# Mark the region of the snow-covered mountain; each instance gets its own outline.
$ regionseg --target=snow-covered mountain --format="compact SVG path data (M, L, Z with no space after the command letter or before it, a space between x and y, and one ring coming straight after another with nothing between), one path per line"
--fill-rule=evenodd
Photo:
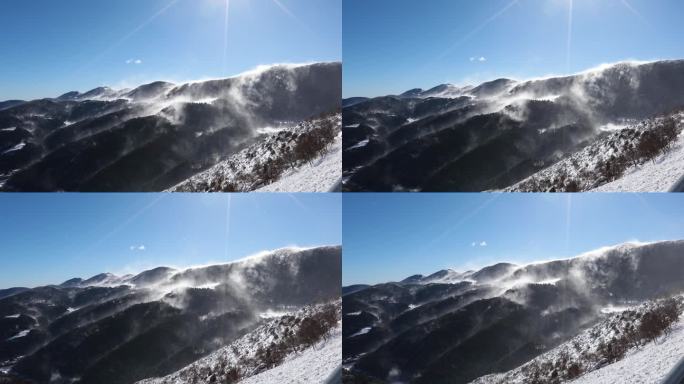
M621 129L650 124L649 130L664 138L654 153L644 152L642 164L665 153L665 147L676 141L677 135L666 133L663 124L651 124L668 117L680 117L676 112L684 108L684 60L654 62L627 62L602 66L571 76L526 80L498 79L472 87L460 87L445 83L429 90L414 89L397 96L388 96L369 99L357 98L343 102L343 121L344 143L343 163L346 189L365 191L420 190L425 191L475 191L504 189L544 171L562 161L566 161L591 146L598 147L602 142L614 140L610 136ZM572 180L568 190L583 180ZM607 183L600 180L593 180L587 184ZM675 126L678 134L681 129L681 120ZM564 190L557 185L554 190Z
M317 320L314 314L324 312L340 298L341 270L341 247L320 247L306 249L290 248L267 252L230 263L183 269L161 267L130 276L101 274L89 279L73 279L57 285L18 290L0 299L0 380L27 380L36 383L131 383L151 377L161 377L177 371L249 334L256 337L262 334L256 331L276 320L289 322L289 316L308 322ZM300 345L305 345L304 339L297 339ZM311 344L320 340L306 339ZM270 352L269 345L262 353Z
M269 137L265 132L274 127L294 127L303 122L340 111L341 63L317 63L301 65L284 64L262 67L235 77L179 84L156 82L125 90L100 87L84 93L70 92L59 97L23 102L3 102L0 112L0 188L12 191L158 191L167 189L211 167L234 154Z
M343 290L343 337L346 373L351 383L371 378L379 382L446 383L466 383L487 375L514 370L564 344L573 345L572 340L590 327L611 328L601 324L614 313L662 298L674 297L684 292L684 282L680 277L684 269L684 241L667 241L652 243L629 243L598 249L573 258L520 265L500 263L476 271L460 272L445 269L429 276L415 275L401 281ZM642 315L656 304L643 304ZM629 323L638 327L641 316ZM589 363L585 362L582 369L587 372Z

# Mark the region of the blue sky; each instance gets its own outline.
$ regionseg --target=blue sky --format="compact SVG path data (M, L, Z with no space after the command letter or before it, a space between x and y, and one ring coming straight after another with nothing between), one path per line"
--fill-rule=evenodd
M684 57L684 23L680 22L684 11L684 2L676 0L432 0L428 2L413 0L344 0L343 43L345 72L343 96L375 96L400 93L411 88L428 88L441 83L474 84L500 77L527 78L555 74L575 73L601 64L627 60L648 60Z
M423 194L345 194L343 201L344 284L375 283L400 280L414 274L429 274L445 268L452 268L463 271L502 262L521 263L571 257L600 247L614 245L629 241L650 241L684 239L684 194L486 194Z
M261 251L293 246L341 245L341 195L331 194L6 194L0 195L0 288L58 283L73 277L89 277L102 272L121 274L134 273L158 266L187 266L235 260ZM228 198L230 199L229 222L227 227Z
M157 80L172 80L177 81L233 75L260 65L286 62L341 61L341 0L128 0L104 1L80 0L1 0L0 8L0 100L54 97L71 90L85 91L101 85L127 87ZM226 1L230 3L226 43Z

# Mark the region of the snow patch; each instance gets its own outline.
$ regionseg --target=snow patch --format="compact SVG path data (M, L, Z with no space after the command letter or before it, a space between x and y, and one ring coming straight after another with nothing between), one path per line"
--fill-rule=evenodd
M372 328L373 327L364 327L359 331L348 337L354 337L366 334L370 332Z
M22 149L26 146L26 143L24 142L20 142L20 143L9 149L3 152L3 154L5 154L21 150Z
M604 125L599 128L600 131L607 132L618 131L623 129L628 128L628 125L622 124L618 124L610 123L605 125Z
M266 319L279 318L286 315L290 314L290 312L284 311L278 311L270 310L270 309L266 311L259 314L259 318Z
M607 314L618 313L623 312L630 309L630 307L628 306L615 306L611 305L601 309L600 312L603 314Z
M32 330L24 330L13 336L6 340L9 340L7 341L13 340L27 336L30 332Z
M362 148L369 144L369 139L366 139L362 141L353 146L348 148L347 150L351 150L355 149Z

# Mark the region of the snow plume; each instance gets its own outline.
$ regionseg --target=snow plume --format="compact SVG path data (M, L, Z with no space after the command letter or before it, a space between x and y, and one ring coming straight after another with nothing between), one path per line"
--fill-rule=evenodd
M485 281L474 281L478 284L485 283L493 288L492 296L503 296L521 304L528 304L529 292L530 285L549 285L556 286L566 292L572 292L572 296L567 296L564 303L559 303L557 310L561 310L569 306L575 306L580 301L586 304L603 305L600 300L604 300L596 294L613 294L607 291L613 282L618 281L626 275L637 272L644 253L648 251L647 247L657 243L633 242L599 248L568 259L551 260L532 263L518 267L512 267L507 273L503 273L493 279Z
M294 70L298 68L302 68L310 64L286 64L264 65L259 66L253 70L244 73L234 78L235 82L234 86L230 88L229 95L231 100L244 108L252 108L260 105L271 107L274 102L272 93L267 91L274 89L283 88L292 93L297 90L297 85Z
M228 295L232 298L246 305L256 305L253 300L263 294L269 295L285 280L297 279L300 274L301 253L312 250L316 248L289 247L270 251L263 251L239 260L228 263L197 266L179 270L161 283L151 288L160 298L173 293L174 297L173 303L178 306L185 302L184 293L190 289L208 289L216 291L222 295Z

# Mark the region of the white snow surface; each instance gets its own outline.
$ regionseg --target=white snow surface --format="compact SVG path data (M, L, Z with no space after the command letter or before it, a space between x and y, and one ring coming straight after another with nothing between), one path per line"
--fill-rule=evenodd
M653 384L660 383L677 364L684 355L684 321L679 321L671 333L662 340L632 351L624 358L619 361L587 374L571 382L575 384L606 384L610 383L621 384Z
M332 374L335 369L341 365L342 353L342 335L341 326L338 326L332 333L327 341L323 341L299 354L290 357L280 365L274 368L251 377L238 383L242 384L309 384L324 383L327 378Z
M312 165L305 164L294 170L285 173L278 181L256 190L258 192L329 192L342 177L342 136L340 132L336 138L330 150L318 159L314 161Z
M593 190L596 192L667 192L679 179L684 173L684 134L680 134L676 144L671 151L658 157L655 162L648 161L640 166L629 169L622 178L603 185Z

